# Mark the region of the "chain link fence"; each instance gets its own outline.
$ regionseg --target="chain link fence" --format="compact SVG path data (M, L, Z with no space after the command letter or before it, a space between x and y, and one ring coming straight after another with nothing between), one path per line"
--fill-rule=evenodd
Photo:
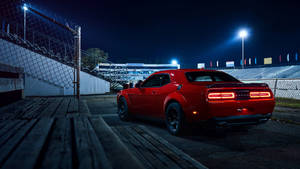
M70 69L65 67L74 67L75 65L74 55L76 54L76 42L74 34L71 32L54 23L55 22L62 23L65 27L75 28L76 24L59 17L52 13L30 4L23 0L0 0L0 62L17 67L23 68L26 75L43 81L47 83L56 85L65 88L69 88L74 87L75 74L74 69ZM119 80L118 82L117 74L124 74L124 70L117 67L111 67L115 70L112 75L103 74L102 72L97 71L93 68L83 66L81 69L83 71L111 82L111 87L115 88L123 84ZM81 50L82 56L81 62L86 57L91 57L89 53ZM100 58L97 62L113 63ZM50 18L46 19L36 14L41 13Z
M242 80L243 82L250 83L256 83L254 82L263 83L267 83L272 90L274 94L275 97L280 98L281 98L300 99L300 79L296 79L297 78L293 79L259 79L253 80L255 79L249 80Z
M23 68L26 75L51 84L65 88L69 88L73 87L74 77L74 70L71 68L74 66L75 42L73 33L62 28L50 21L32 12L32 10L28 10L29 7L38 12L45 13L44 11L40 11L21 0L1 0L0 5L0 62L17 67ZM47 15L57 21L61 21L62 19L57 17L53 17L48 11ZM74 26L64 21L63 23Z

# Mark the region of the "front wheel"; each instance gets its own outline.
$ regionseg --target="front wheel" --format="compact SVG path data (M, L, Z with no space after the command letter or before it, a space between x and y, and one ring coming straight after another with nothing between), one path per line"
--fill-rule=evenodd
M175 102L170 104L169 104L166 110L166 114L165 112L166 117L165 120L168 131L173 135L179 135L183 134L184 126L184 114L181 107L179 103Z
M119 100L118 105L118 115L121 120L126 121L130 120L130 115L128 111L128 107L126 99L123 97L122 96Z

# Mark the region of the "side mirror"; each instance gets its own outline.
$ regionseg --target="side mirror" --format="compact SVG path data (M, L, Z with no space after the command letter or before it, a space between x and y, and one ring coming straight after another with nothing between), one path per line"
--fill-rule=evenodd
M135 88L140 88L143 81L141 80L140 80L135 84Z
M129 88L129 84L123 84L123 89L128 89Z

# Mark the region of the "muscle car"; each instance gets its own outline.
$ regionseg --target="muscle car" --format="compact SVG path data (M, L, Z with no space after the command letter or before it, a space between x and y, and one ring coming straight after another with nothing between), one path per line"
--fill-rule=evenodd
M128 120L135 116L141 116L154 118L164 120L169 132L174 135L180 135L188 124L212 124L219 127L244 126L260 124L268 121L272 114L275 104L274 96L267 84L261 83L244 83L229 75L220 71L200 69L178 69L176 70L169 70L156 72L149 76L145 81L137 83L134 87L121 90L117 95L118 110L118 114L121 120Z

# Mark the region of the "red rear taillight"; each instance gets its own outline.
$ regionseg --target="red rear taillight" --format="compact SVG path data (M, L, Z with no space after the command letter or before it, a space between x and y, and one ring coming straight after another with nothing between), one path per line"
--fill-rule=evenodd
M208 95L208 99L213 100L228 99L235 99L235 93L233 92L212 92L214 93L209 93Z
M271 93L269 92L250 92L250 98L270 98L271 97Z

